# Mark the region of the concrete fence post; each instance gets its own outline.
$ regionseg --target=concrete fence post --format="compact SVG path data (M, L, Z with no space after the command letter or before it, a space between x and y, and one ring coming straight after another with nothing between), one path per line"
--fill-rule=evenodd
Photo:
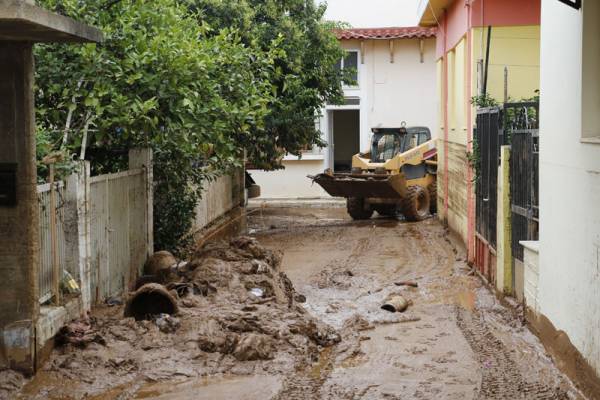
M148 148L137 148L129 150L129 170L133 169L144 168L146 172L146 209L146 232L147 238L146 242L147 248L147 255L148 257L152 255L154 251L153 232L153 156L152 149Z
M233 205L243 207L245 206L245 171L244 166L235 170L232 175L233 185L232 191L233 199Z
M511 216L510 189L510 146L501 146L500 153L500 166L498 167L497 222L497 269L496 274L497 290L509 295L513 293L512 265Z
M65 214L64 228L66 247L66 269L73 274L79 276L82 306L82 314L91 310L91 266L90 262L91 252L90 186L90 165L88 161L79 161L77 171L69 176L66 181L65 200Z

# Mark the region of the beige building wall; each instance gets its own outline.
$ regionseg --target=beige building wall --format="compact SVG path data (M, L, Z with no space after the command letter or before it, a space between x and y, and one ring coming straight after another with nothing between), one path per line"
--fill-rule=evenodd
M504 70L506 66L508 73L508 98L516 101L533 97L539 88L540 76L540 26L514 26L510 27L492 27L488 82L488 91L497 101L502 102L504 98ZM485 47L487 39L487 28L474 28L472 32L473 66L472 85L473 89L472 97L478 94L478 72L477 60L485 58Z
M471 33L471 55L469 59L467 36L463 37L447 54L447 82L448 164L448 174L446 178L444 168L446 155L443 150L444 128L445 96L443 83L444 73L444 66L442 58L437 61L438 93L440 100L439 122L440 152L438 174L439 208L439 217L443 220L468 243L468 179L469 162L467 155L471 147L469 141L474 136L468 132L469 128L468 112L470 107L473 127L476 119L476 109L471 103L471 98L479 94L482 72L477 60L485 59L485 46L487 39L487 28L472 28ZM500 104L504 99L504 68L508 69L508 97L513 100L534 97L539 87L539 58L540 30L539 26L514 26L512 27L493 27L492 32L487 90ZM448 189L448 213L444 211L443 202L447 182ZM471 81L469 86L468 63L471 63Z
M467 63L466 39L464 37L447 55L447 110L442 106L440 125L440 152L438 174L440 207L439 217L448 223L449 227L460 235L466 244L468 239L467 174L467 148L468 136L467 109L470 105L470 98L467 94L467 73L466 69ZM438 63L438 75L441 83L439 93L442 97L440 104L444 104L446 97L443 85L444 67L442 59ZM447 155L443 148L444 137L444 112L447 112L448 136L448 148ZM448 190L448 209L446 214L443 204L444 193ZM447 176L444 168L447 162Z

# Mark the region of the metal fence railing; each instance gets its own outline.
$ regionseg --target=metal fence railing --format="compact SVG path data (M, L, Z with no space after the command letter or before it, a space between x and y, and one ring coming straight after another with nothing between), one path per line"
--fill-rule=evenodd
M475 137L478 149L476 192L476 231L492 248L496 249L497 201L497 184L500 148L505 142L504 132L502 128L502 110L498 107L481 108L477 111Z
M538 165L539 159L539 103L535 102L508 103L504 107L507 118L506 130L511 139L510 178L511 196L511 235L512 241L511 245L513 257L523 262L523 248L519 242L525 240L537 240L539 228L539 169Z
M65 190L63 182L55 182L55 210L51 210L51 188L50 184L39 185L37 188L40 220L40 258L39 281L39 293L40 303L44 303L52 299L53 295L53 267L55 251L60 273L65 264L65 258L66 250L64 216L65 218ZM51 221L51 216L52 212L56 212L56 225L54 228L56 240L55 248L53 250L53 229Z

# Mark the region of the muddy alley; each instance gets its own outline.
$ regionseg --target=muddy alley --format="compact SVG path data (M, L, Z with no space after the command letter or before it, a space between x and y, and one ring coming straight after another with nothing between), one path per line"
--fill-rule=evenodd
M524 325L518 307L503 307L466 265L464 252L435 218L416 223L381 217L359 222L352 221L342 207L323 208L249 208L248 236L200 248L183 268L165 282L178 309L174 315L138 321L123 316L123 304L98 308L89 321L79 322L69 331L84 330L85 346L70 344L59 346L36 377L28 381L5 372L0 383L0 399L211 399L284 400L343 399L584 399L569 381L558 371L540 344ZM409 302L406 311L393 313L380 308L386 300L399 295Z
M284 378L278 399L555 399L582 398L580 394L556 368L537 339L525 326L519 309L504 307L471 272L465 260L465 253L434 218L415 224L382 217L356 223L346 216L345 209L269 208L253 212L249 225L262 245L283 251L283 267L298 291L307 297L306 307L313 315L343 332L342 342L324 356L320 363L306 374L293 374ZM393 294L400 294L414 303L405 312L392 314L379 308ZM396 285L405 281L417 282L418 287Z

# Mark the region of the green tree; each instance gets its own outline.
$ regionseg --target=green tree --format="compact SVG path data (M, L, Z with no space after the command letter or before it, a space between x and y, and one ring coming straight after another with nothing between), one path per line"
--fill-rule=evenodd
M38 0L44 7L99 27L106 36L101 45L65 46L44 45L36 47L37 116L40 158L49 152L61 151L67 161L84 153L91 160L94 174L110 172L126 167L127 149L138 146L151 146L155 155L155 241L157 248L175 250L190 229L193 213L204 182L241 165L246 151L249 161L266 169L277 168L280 157L286 152L297 153L306 145L323 145L313 120L324 103L341 99L341 78L334 65L343 54L335 38L321 19L324 9L308 1L204 0L198 3L187 0Z
M274 73L268 76L273 88L273 96L269 104L270 112L266 118L264 127L254 127L253 133L243 142L248 152L249 159L257 166L264 169L273 169L281 167L279 161L285 153L299 155L302 149L313 145L324 146L319 130L315 126L315 119L325 103L338 104L343 101L342 79L350 81L351 71L341 72L336 66L344 54L332 30L336 25L323 21L326 4L316 5L312 0L185 0L191 10L199 15L202 22L207 24L212 34L218 34L224 29L236 28L242 36L242 41L257 52L273 52L275 42L280 51L274 53Z

